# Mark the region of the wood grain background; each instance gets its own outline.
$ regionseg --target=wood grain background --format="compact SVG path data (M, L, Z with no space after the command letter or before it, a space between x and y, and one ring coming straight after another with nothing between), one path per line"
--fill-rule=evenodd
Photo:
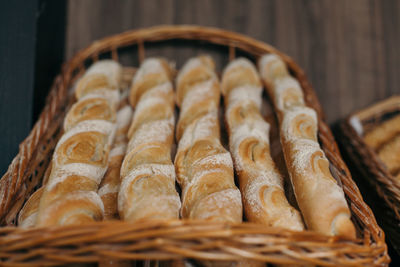
M132 29L162 24L193 24L218 27L242 33L271 44L292 57L304 68L319 97L330 124L355 110L392 95L400 93L400 1L394 0L377 1L369 0L258 0L199 0L195 1L175 0L117 1L97 0L69 0L67 29L66 58L70 58L75 52L101 37ZM165 56L177 60L178 66L188 57L195 54L199 50L181 47L177 50L170 47L163 50L155 50Z

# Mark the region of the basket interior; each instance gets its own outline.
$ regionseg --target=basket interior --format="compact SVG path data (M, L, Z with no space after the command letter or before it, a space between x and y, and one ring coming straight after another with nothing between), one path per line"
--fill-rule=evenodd
M207 43L201 40L182 40L178 39L174 40L159 41L155 43L146 43L145 52L145 57L159 57L166 53L175 55L177 57L167 58L178 69L190 58L196 55L205 54L212 56L216 63L216 69L219 74L229 62L231 57L246 57L256 64L258 56L242 50L236 49L234 55L229 55L229 50L226 46L217 44ZM128 86L132 74L139 65L142 59L138 52L138 45L131 45L117 50L118 57L116 58L111 51L105 51L83 61L84 69L80 68L75 70L71 82L67 84L68 90L68 104L63 109L64 116L75 99L72 93L74 83L84 72L88 67L98 60L103 59L116 59L125 67L124 75L127 79L124 84ZM284 162L282 151L279 140L279 131L273 107L264 90L263 97L262 114L271 124L271 135L270 137L273 151L271 152L274 156L274 160L280 166L285 179L285 191L292 205L297 206L296 200L290 192L292 190L286 168L281 162ZM49 150L46 159L43 163L39 164L42 171L37 174L38 178L37 183L33 188L32 193L41 186L41 182L46 168L52 155L53 150L57 141L61 135L62 117L60 113L60 119L51 136L51 142L49 142L49 147L43 148L43 150ZM223 98L221 98L220 113L220 119L222 143L227 150L228 148L228 138L223 117ZM334 178L341 184L336 168L330 163L330 169ZM353 215L353 220L357 226L358 237L362 237L362 228ZM15 217L7 224L16 224L17 215L14 211ZM290 70L293 75L293 70Z
M201 54L210 54L216 62L217 70L221 71L230 60L236 57L247 57L255 63L260 55L269 52L277 53L285 60L292 75L298 79L305 92L305 99L307 104L316 110L319 118L319 130L318 134L320 143L330 163L330 170L338 182L343 185L347 200L352 211L352 219L356 226L358 236L363 243L368 246L372 243L382 243L383 232L379 228L371 211L364 202L345 165L341 159L335 142L329 128L322 119L323 115L317 99L303 72L290 58L271 47L267 45L236 40L230 35L217 38L189 33L185 34L180 33L152 38L132 38L128 40L117 42L112 37L104 39L100 45L96 43L80 52L64 66L63 74L55 83L47 101L47 107L56 98L60 98L60 103L65 103L57 106L57 111L52 124L40 138L31 159L27 163L24 180L15 196L13 204L3 220L3 225L16 225L18 213L29 196L41 185L41 180L51 157L52 152L59 137L64 115L74 100L71 90L75 81L83 74L86 68L99 59L110 58L117 60L123 65L129 67L124 69L128 78L134 71L131 67L137 67L145 57L160 56L172 53L173 57L167 59L175 61L178 70L188 58ZM275 144L274 160L278 162L282 160L280 151L279 134L272 106L264 92L263 97L263 115L271 124L271 144ZM222 131L223 144L227 145L227 135ZM295 199L289 195L289 201L296 206ZM290 191L291 186L286 186L286 194ZM224 125L221 111L221 127ZM41 116L47 111L46 107ZM286 170L281 170L284 174ZM286 185L290 184L286 180Z

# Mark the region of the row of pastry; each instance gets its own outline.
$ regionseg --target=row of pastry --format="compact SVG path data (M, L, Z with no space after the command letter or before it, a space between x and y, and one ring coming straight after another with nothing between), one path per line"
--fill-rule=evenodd
M130 90L122 89L122 67L114 61L104 60L93 64L75 86L76 103L67 112L63 126L64 132L57 144L42 187L31 196L19 214L19 225L23 227L78 224L105 219L120 219L132 222L151 219L176 219L181 218L230 222L241 222L244 216L247 221L299 231L305 228L325 234L355 237L355 230L343 190L331 174L328 161L318 142L318 121L316 112L305 105L303 92L297 80L291 76L283 60L273 53L259 58L259 70L247 59L241 58L231 61L223 72L221 82L216 72L213 60L208 56L201 56L189 59L175 77L173 70L166 60L159 58L146 59L134 75ZM271 157L269 138L270 124L264 120L261 111L263 84L273 104L279 123L281 144L291 182L300 212L290 205L285 195L283 178ZM223 98L226 127L229 139L229 151L221 144L219 113L221 93ZM176 156L172 157L172 149L175 141L177 145ZM179 116L175 116L175 104L179 109ZM176 180L181 190L177 191Z

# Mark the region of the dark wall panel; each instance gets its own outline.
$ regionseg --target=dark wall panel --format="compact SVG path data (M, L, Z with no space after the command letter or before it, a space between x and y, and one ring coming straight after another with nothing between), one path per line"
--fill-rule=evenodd
M9 164L18 151L18 145L29 133L31 127L32 119L33 101L34 63L36 28L37 0L16 0L14 1L9 1L1 7L0 16L0 124L0 174L4 173L7 169Z
M67 58L97 39L126 30L162 24L194 24L219 27L239 32L269 43L293 57L306 71L322 103L329 122L333 122L350 112L396 93L400 93L399 79L400 57L398 48L400 44L400 1L392 0L381 1L377 0L301 0L202 0L196 1L174 0L119 1L95 0L82 1L70 0L68 8ZM153 51L151 55L159 52L177 61L178 65L186 58L200 50L180 47L178 51L172 48Z

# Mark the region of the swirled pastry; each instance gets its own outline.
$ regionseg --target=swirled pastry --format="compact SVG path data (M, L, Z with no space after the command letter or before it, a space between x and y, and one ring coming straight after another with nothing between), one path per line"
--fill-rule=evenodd
M121 219L128 221L134 221L146 219L164 219L179 218L180 201L179 196L175 188L175 173L171 158L171 151L174 129L174 102L171 75L172 71L164 59L150 58L144 61L134 77L130 95L130 103L136 107L128 135L129 139L126 156L124 158L121 169L121 184L118 196L118 208Z
M116 90L120 88L120 84L122 79L122 67L119 63L112 60L101 60L90 66L83 76L78 82L75 89L75 94L77 99L79 99L90 92L99 90L103 88L109 90Z
M351 214L346 201L343 190L333 177L329 169L329 163L317 140L318 121L316 111L305 106L302 90L297 80L290 76L284 62L277 55L269 54L263 56L259 62L259 69L262 78L275 107L280 125L280 136L287 167L298 203L306 224L309 229L328 235L340 235L355 238L355 228L350 218Z
M89 120L95 120L93 119L115 122L115 112L117 105L119 101L119 92L105 89L101 90L93 91L81 98L79 102L75 103L67 114L64 120L64 131L67 131L77 124L82 121Z
M104 214L104 205L97 192L99 184L107 169L109 153L115 134L116 107L119 100L119 87L121 66L115 62L106 60L96 63L87 71L78 83L76 90L78 101L71 108L67 114L64 122L65 132L57 143L52 160L52 167L48 182L44 188L40 202L37 220L37 225L41 226L54 225L79 224L102 219Z
M229 144L239 182L244 208L245 215L248 221L276 227L282 227L294 230L303 230L304 228L300 213L289 204L284 193L283 178L277 169L270 155L269 134L270 125L264 120L260 112L262 95L262 85L256 69L251 62L244 58L240 58L233 61L225 68L222 78L222 89L225 101L225 120L227 124L229 139Z
M145 61L135 74L133 78L132 83L129 99L132 106L136 106L137 103L143 94L153 88L166 83L171 83L173 76L173 70L165 59L161 58L149 58L145 60Z
M177 101L181 108L178 125L177 137L179 141L175 163L178 182L182 189L182 207L181 214L183 218L199 219L232 222L240 222L242 218L242 206L240 192L235 185L234 181L232 160L229 152L225 150L220 141L220 131L218 117L219 97L219 83L214 70L214 64L211 58L207 56L201 56L189 60L178 74L177 81Z

